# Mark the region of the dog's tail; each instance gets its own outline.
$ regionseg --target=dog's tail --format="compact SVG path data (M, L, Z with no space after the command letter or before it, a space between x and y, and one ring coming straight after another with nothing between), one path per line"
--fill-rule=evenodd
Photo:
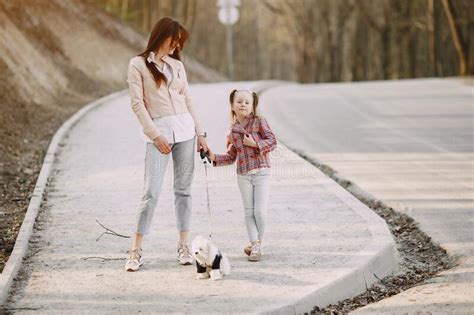
M230 274L230 270L231 268L230 263L226 255L223 255L221 259L220 266L221 274L226 275Z

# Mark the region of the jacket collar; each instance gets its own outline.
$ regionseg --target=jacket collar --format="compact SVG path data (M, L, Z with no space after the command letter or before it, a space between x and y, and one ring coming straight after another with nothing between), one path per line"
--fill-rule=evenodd
M246 129L246 128L250 123L253 119L255 117L253 113L252 113L241 123L239 123L236 118L236 120L234 124L232 126L232 131L239 133L247 134L248 133Z
M147 59L148 62L152 62L156 64L157 64L155 52L151 51L148 56ZM161 59L163 61L171 65L171 63L169 61L170 58L169 55L165 54Z

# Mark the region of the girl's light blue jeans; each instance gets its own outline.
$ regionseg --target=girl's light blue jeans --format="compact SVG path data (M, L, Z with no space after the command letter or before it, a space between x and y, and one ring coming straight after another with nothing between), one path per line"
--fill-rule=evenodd
M149 142L146 145L144 185L142 197L138 208L135 229L136 233L145 234L149 233L150 227L167 167L171 155L173 159L174 183L175 207L175 211L177 227L178 231L188 231L189 227L192 207L191 187L194 171L195 137L186 141L171 144L171 154L162 154L153 143Z
M238 174L237 177L238 186L241 193L243 206L245 211L245 219L249 240L252 242L259 240L260 242L263 238L265 230L265 224L267 213L268 199L270 187L271 169L269 168L264 168L253 174Z

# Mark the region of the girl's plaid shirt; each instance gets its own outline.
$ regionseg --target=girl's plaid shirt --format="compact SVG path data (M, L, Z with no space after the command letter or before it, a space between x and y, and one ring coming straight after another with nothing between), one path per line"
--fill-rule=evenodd
M227 145L228 151L224 154L215 154L214 166L220 166L232 164L237 160L237 174L244 174L254 169L265 167L271 167L269 152L276 148L277 144L276 139L267 122L264 118L252 114L240 124L237 120L232 126L231 130L227 138ZM243 144L244 135L250 134L257 144L257 148L251 147Z

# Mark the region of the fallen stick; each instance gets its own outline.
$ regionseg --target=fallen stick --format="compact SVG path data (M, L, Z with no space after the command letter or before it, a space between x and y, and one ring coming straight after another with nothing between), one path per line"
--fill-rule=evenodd
M103 261L116 260L122 260L126 258L111 258L95 256L90 256L88 257L82 257L80 258L84 260L91 259L102 259Z
M97 220L96 221L97 223L106 230L106 231L101 234L96 240L97 241L105 234L107 234L120 237L126 238L130 238L130 236L120 234L106 227Z

